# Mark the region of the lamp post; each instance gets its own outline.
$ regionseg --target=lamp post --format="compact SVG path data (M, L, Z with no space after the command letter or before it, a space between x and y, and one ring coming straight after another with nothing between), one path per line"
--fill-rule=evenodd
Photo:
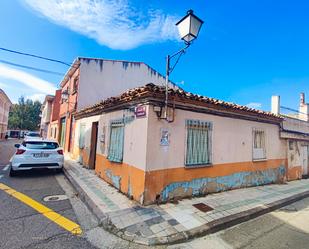
M168 89L169 77L172 72L177 64L180 58L185 52L186 50L198 36L200 29L203 23L203 21L195 15L193 14L193 10L189 10L188 12L187 10L187 15L182 18L181 20L176 23L176 25L178 29L180 37L184 42L185 43L185 47L175 53L171 55L167 55L166 60L166 66L165 89L165 102L164 119L168 121L167 117L168 99ZM171 59L172 59L177 56L178 56L173 66L171 66Z

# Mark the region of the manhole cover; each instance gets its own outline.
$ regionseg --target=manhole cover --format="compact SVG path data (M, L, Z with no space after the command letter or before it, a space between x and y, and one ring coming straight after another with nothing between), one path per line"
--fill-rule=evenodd
M213 210L213 208L203 203L196 203L198 204L193 204L193 206L203 212L207 212Z
M46 202L51 201L59 201L68 199L69 198L65 195L50 195L52 196L47 196L42 199Z

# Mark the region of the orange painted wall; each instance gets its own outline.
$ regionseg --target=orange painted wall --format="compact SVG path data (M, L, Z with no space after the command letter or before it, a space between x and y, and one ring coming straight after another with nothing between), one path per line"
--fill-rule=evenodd
M106 181L116 187L119 184L119 190L124 193L133 197L133 199L139 202L143 203L143 195L145 187L145 173L144 171L133 166L129 165L125 163L116 163L110 162L104 155L96 154L96 160L95 171L97 175L98 175ZM118 181L119 178L119 182L114 181Z
M248 162L230 163L214 165L210 167L194 168L187 168L183 167L168 169L151 171L146 173L145 193L144 197L145 201L145 204L149 204L155 201L157 195L168 185L175 182L188 182L199 178L208 177L212 178L214 177L227 176L231 175L235 173L244 172L248 172L261 171L269 169L275 169L282 165L286 166L286 159L274 159L272 160L263 161L257 162ZM280 179L280 181L285 181L285 179Z
M288 181L297 180L302 178L302 167L300 166L294 166L296 167L289 168L287 174L287 179Z

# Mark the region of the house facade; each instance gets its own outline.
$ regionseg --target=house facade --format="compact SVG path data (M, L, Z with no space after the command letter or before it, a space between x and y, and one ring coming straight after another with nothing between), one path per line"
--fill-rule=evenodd
M6 94L1 88L0 91L0 140L5 138L6 132L7 132L8 122L9 111L12 104L12 103Z
M131 198L145 205L157 202L162 202L187 197L195 196L237 188L284 182L286 178L287 161L286 154L286 142L279 137L282 118L277 115L189 93L179 89L169 89L169 105L167 111L167 119L162 118L164 113L165 87L149 84L142 87L138 87L80 110L75 113L75 136L73 144L75 158L88 167L95 169L96 174Z
M40 130L40 134L43 138L47 138L48 136L48 132L50 124L51 118L50 120L51 115L54 97L53 95L47 95L45 98L43 103L41 107L41 117Z
M309 171L309 104L305 103L305 94L301 92L300 97L299 109L296 115L292 115L284 114L280 113L281 106L280 105L280 96L272 96L272 112L277 115L281 115L283 119L281 126L280 133L280 137L286 144L287 170L287 180L295 180L300 179L304 177L308 177Z
M55 91L55 97L53 98L50 116L50 120L48 128L48 132L47 136L49 139L58 140L59 140L59 119L60 107L61 95L61 91L60 89Z
M140 62L136 62L87 58L78 57L74 62L66 74L60 85L61 87L61 94L66 97L61 99L60 103L59 122L59 140L65 151L71 154L75 159L79 156L74 150L73 145L75 124L74 113L78 112L82 109L100 102L102 99L106 99L113 96L117 96L128 89L141 86L148 82L153 82L159 85L165 84L165 78L153 69L144 63ZM174 87L171 82L169 86Z

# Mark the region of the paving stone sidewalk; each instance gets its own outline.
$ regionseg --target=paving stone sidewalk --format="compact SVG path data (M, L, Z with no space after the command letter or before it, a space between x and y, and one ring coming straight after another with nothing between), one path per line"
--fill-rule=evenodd
M79 193L101 221L103 226L113 233L124 239L138 243L147 245L170 244L180 242L195 237L200 236L217 231L253 218L303 198L309 196L309 180L300 180L278 185L278 184L240 189L219 193L206 195L208 196L182 200L175 204L169 203L161 205L142 206L135 202L130 200L116 189L95 175L94 171L83 168L80 164L72 160L66 160L65 167L65 174L75 187ZM200 209L207 208L214 209L205 212Z

